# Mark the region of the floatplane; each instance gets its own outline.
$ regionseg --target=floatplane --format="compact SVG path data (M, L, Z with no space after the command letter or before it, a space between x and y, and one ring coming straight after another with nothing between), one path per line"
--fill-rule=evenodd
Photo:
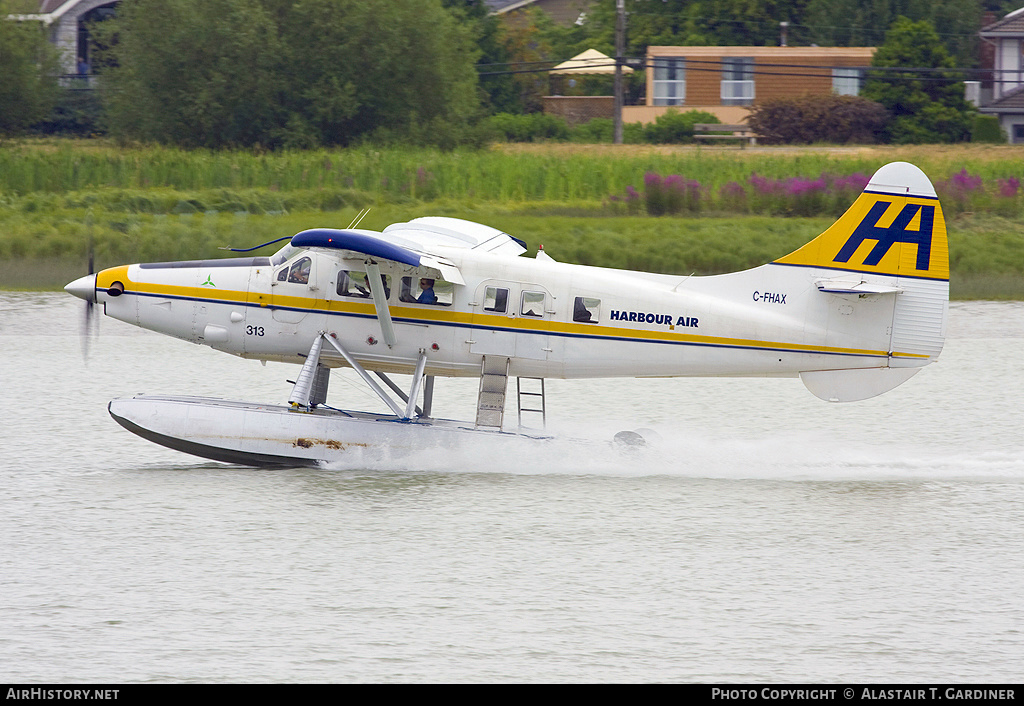
M447 217L427 217L390 225L382 230L316 228L293 235L274 255L118 266L79 278L65 289L122 321L248 359L300 364L288 401L275 405L188 396L142 395L111 400L108 413L123 427L159 445L219 461L251 465L312 464L343 459L357 450L456 444L468 438L547 438L522 426L524 411L545 416L544 379L552 378L720 376L797 377L820 399L840 402L867 399L898 386L939 356L946 332L949 270L946 228L935 190L923 171L902 161L881 167L845 214L828 229L789 255L749 270L713 276L676 276L559 263L542 249L531 259L522 240L485 225ZM479 378L475 421L436 419L431 412L435 377ZM391 412L377 413L334 408L326 404L331 368L350 366ZM519 406L515 427L505 416L508 396ZM408 389L395 383L392 374L412 375ZM643 442L634 431L623 440Z

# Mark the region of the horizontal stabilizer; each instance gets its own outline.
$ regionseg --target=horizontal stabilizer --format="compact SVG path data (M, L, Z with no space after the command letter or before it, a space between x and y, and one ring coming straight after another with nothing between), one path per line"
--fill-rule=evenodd
M896 387L914 375L921 368L869 368L863 369L834 370L801 372L800 376L807 389L822 400L836 402L860 401L879 395Z
M814 283L821 292L840 294L856 294L854 295L896 293L900 291L897 287L864 281L863 279L833 279L829 280L819 280Z

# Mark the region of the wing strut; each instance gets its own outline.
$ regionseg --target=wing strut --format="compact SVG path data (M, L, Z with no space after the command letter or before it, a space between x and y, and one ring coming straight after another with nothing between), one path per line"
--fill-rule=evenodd
M409 418L404 416L404 410L373 380L368 373L337 340L335 336L327 336L325 332L321 332L317 340L326 340L344 357L346 361L368 385L388 406L399 418Z
M396 338L379 267L376 262L369 261L365 263L367 274L367 281L370 288L381 330L382 337L386 345L391 348L396 344Z

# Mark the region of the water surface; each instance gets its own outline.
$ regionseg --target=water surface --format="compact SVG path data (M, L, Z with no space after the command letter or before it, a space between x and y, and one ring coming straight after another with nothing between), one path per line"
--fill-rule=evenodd
M860 681L1017 681L1024 647L1024 439L1021 428L1024 304L956 302L951 309L950 337L939 361L885 396L849 405L824 404L794 379L548 381L551 426L585 441L544 445L515 457L495 457L486 446L321 469L254 470L208 462L150 444L121 429L105 412L111 396L164 392L282 402L297 368L242 360L105 319L85 361L79 336L82 303L65 295L0 293L0 376L5 391L0 452L0 662L12 682L121 682ZM471 419L476 381L437 381L436 413ZM664 440L658 452L640 456L613 453L607 441L616 430L656 428ZM334 374L330 402L365 409L380 403L351 376Z

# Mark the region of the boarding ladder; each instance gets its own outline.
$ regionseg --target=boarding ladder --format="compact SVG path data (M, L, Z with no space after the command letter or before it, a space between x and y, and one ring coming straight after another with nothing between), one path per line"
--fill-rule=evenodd
M476 427L491 427L502 429L509 364L509 358L504 356L485 356L482 361L476 420Z
M541 414L541 429L546 428L546 414L545 383L544 378L534 377L517 377L518 419L519 428L523 426L523 412ZM528 387L532 386L532 389L524 389L524 380ZM536 384L539 383L539 390Z

